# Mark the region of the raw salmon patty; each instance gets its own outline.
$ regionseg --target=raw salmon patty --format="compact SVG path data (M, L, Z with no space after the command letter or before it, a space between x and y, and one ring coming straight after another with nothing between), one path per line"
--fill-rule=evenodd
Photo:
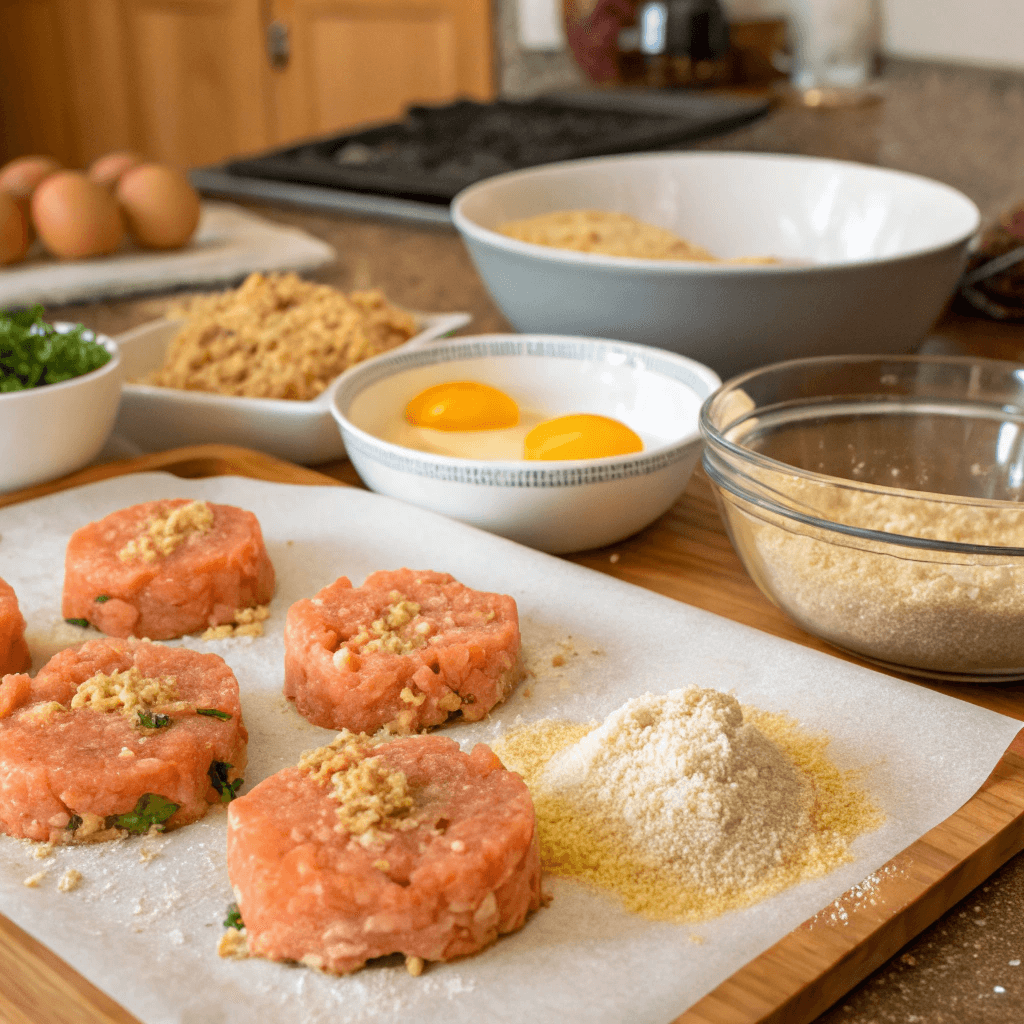
M445 960L479 951L505 933L517 930L540 901L540 869L533 803L521 776L506 770L488 747L480 743L467 755L450 739L437 736L404 737L382 742L343 731L329 746L305 753L297 766L281 770L232 803L228 812L227 861L250 953L274 960L293 960L334 974L355 971L369 959L397 952L423 960Z
M235 621L240 610L266 604L274 594L275 577L256 516L236 507L183 499L146 502L113 513L74 532L66 552L62 611L65 618L83 621L114 637L134 636L162 641Z
M0 578L0 676L9 673L26 671L31 664L31 656L24 637L26 623L20 611L15 593L12 587Z
M479 720L509 693L520 676L520 636L516 603L510 596L474 591L444 573L404 569L372 573L358 589L343 576L310 599L299 600L288 609L285 630L285 695L295 702L297 710L314 725L371 734L382 728L392 732L408 733L440 724L457 711L468 720Z
M32 680L26 674L9 674L0 679L0 831L16 837L59 843L114 838L127 832L145 832L153 825L171 829L202 817L210 804L232 799L245 766L247 734L242 720L237 680L220 656L138 640L101 639L56 654Z

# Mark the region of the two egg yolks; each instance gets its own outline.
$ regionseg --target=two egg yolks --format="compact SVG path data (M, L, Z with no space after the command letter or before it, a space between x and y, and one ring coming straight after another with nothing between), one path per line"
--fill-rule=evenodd
M498 430L514 427L519 423L519 409L515 401L505 393L491 386L469 381L457 381L438 384L419 393L406 405L405 418L410 425L449 432ZM526 435L524 442L524 457L528 460L569 460L598 458L635 453L644 450L641 438L626 425L612 418L591 414L570 414L541 422Z

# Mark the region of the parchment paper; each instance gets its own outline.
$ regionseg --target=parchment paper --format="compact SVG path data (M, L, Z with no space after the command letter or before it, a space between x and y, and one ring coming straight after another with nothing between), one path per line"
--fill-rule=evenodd
M120 251L107 257L62 262L52 258L37 243L25 262L6 267L0 277L0 307L66 303L129 295L165 289L233 283L253 271L310 270L332 261L337 255L332 246L297 228L274 223L231 204L203 202L200 224L191 242L181 249L166 251L145 250L126 243Z
M449 571L469 586L511 593L519 605L528 660L538 674L483 723L444 728L465 746L539 717L597 720L638 692L661 692L692 682L734 691L743 702L792 713L806 726L832 734L831 756L842 766L867 766L866 785L889 817L882 829L855 842L856 860L820 880L803 884L755 907L695 927L651 923L570 881L545 880L554 902L531 917L524 928L479 955L449 964L432 964L419 979L409 976L396 956L343 979L261 960L223 961L214 953L231 894L224 864L224 811L166 836L60 850L44 861L32 858L32 844L0 836L0 909L148 1024L345 1024L349 1022L567 1022L665 1022L959 808L980 786L1020 727L1016 721L819 653L395 501L353 489L292 487L230 477L187 482L161 473L115 479L0 510L0 575L14 585L26 616L36 669L53 651L96 634L62 623L59 610L64 545L73 529L112 510L147 499L184 496L233 503L257 513L280 579L265 637L184 644L224 655L239 679L250 740L247 788L331 736L301 719L282 697L282 627L287 606L344 574L358 584L372 570L405 566ZM85 875L80 889L62 894L55 883L70 866ZM48 873L37 889L24 888L23 879L46 867ZM565 668L550 668L554 653L564 653Z

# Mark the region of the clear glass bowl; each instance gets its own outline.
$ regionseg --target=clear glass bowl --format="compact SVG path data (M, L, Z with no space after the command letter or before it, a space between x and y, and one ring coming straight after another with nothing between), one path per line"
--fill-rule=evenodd
M699 423L705 440L704 463L735 549L758 587L804 629L840 648L886 667L934 678L972 682L1000 682L1024 677L1024 366L1003 361L921 356L844 356L796 360L769 366L732 379L704 403Z

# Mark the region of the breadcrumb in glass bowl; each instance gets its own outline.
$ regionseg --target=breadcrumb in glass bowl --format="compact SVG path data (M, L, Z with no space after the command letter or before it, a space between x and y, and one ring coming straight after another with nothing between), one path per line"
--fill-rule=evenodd
M1024 678L1024 365L1003 361L933 356L839 356L794 360L762 368L730 380L704 403L699 423L706 444L703 459L735 549L758 588L802 627L839 648L888 668L932 678L969 682L1002 682Z

